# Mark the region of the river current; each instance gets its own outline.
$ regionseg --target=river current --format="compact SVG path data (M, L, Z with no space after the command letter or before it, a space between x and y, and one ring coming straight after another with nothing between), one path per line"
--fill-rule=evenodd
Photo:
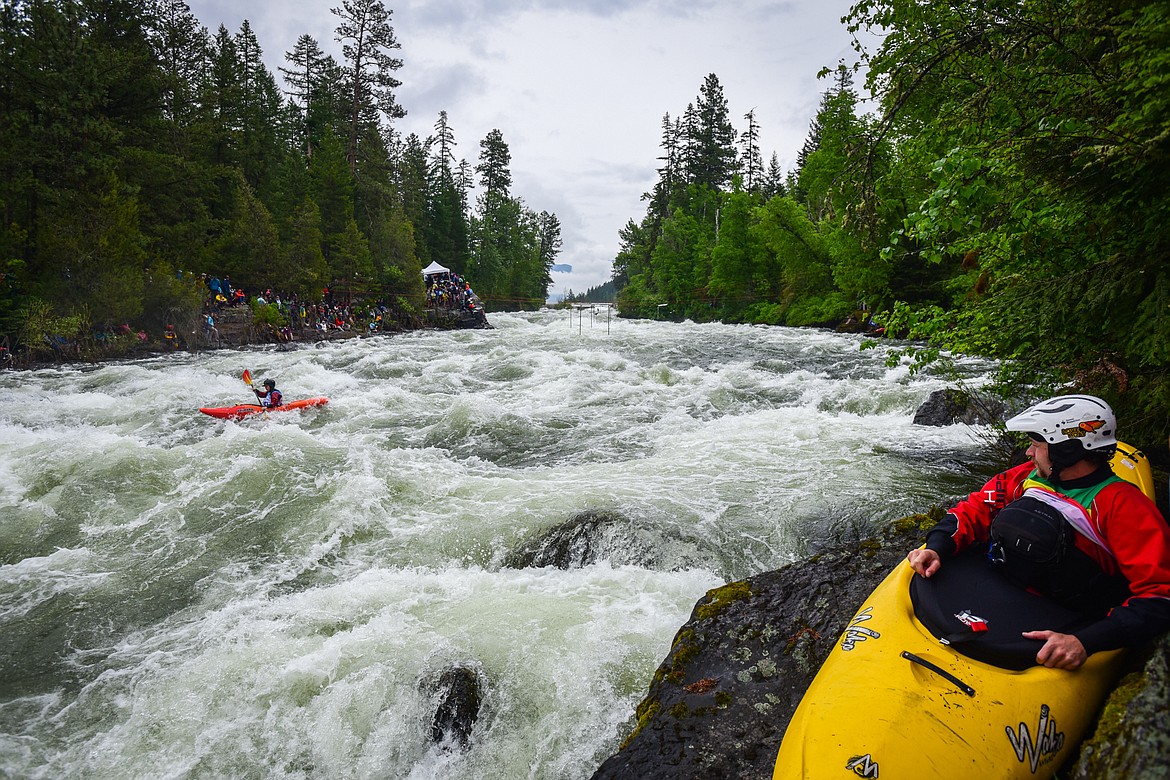
M813 330L606 319L604 314L490 314L494 331L423 332L278 349L173 354L133 362L0 373L0 778L587 778L628 733L634 708L696 600L712 587L788 563L827 542L953 498L986 475L982 436L965 426L914 427L913 412L947 378L884 365L890 346L861 350L862 337ZM537 535L590 509L620 517L598 561L565 569L505 567L507 555ZM475 669L486 695L467 750L437 747L428 740L436 676L453 663ZM249 402L242 370L275 378L286 399L325 395L329 406L228 422L198 414L197 407ZM990 367L970 361L961 370L976 384Z

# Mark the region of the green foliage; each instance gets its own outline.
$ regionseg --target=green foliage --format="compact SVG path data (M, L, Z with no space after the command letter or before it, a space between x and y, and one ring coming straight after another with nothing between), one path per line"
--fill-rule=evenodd
M884 224L892 238L880 258L892 267L890 290L908 306L889 313L889 333L928 340L919 360L942 348L1005 358L1002 381L1036 388L1091 391L1108 398L1140 447L1163 447L1170 428L1167 384L1170 335L1170 207L1165 182L1170 174L1170 100L1165 89L1170 58L1170 16L1162 5L1115 0L1054 3L921 4L906 0L865 0L855 5L848 18L853 30L877 26L888 32L878 50L864 60L884 113L876 126L881 137L898 139L898 152L886 169L865 172L880 197L864 215L873 234Z
M172 286L173 269L226 277L249 291L270 288L312 299L338 275L343 290L366 298L409 301L415 311L422 306L421 257L437 259L460 272L471 266L467 165L454 159L455 135L443 112L434 137L405 150L390 123L405 113L395 100L398 45L383 0L346 0L336 11L343 63L325 55L311 36L300 36L281 71L287 80L289 103L265 65L261 44L246 20L235 34L222 27L211 35L182 3L61 1L5 3L0 14L0 164L6 174L0 178L0 336L41 339L50 320L56 330L83 311L94 311L106 322L154 330L162 321L177 321L194 306L188 290ZM559 248L559 232L541 233L549 223L515 202L485 251L506 296L542 303L550 281L546 266ZM506 157L492 156L503 183L510 183Z
M887 335L911 340L891 357L917 370L955 351L1001 358L1004 395L1045 389L1094 391L1110 400L1140 447L1163 447L1170 429L1170 195L1170 76L1170 16L1163 4L1119 1L926 3L915 0L858 0L845 20L851 31L882 30L876 51L857 45L879 115L860 118L848 65L822 71L833 76L782 193L764 200L722 180L695 180L700 104L710 106L711 80L680 119L663 121L661 168L643 220L626 223L613 269L622 314L654 317L657 304L668 303L669 316L692 315L713 301L725 321L830 325L859 308L875 312ZM747 174L756 176L758 130L749 111Z
M198 329L198 320L202 309L205 287L203 281L195 275L175 270L169 263L161 262L148 268L143 291L143 310L141 320L151 332L161 331L167 324L173 324L180 332L189 333ZM112 330L114 325L122 323L115 317L100 323L107 330Z
M544 211L539 215L524 205L523 201L510 195L511 173L509 168L511 153L499 130L492 130L481 143L480 163L476 166L483 192L477 201L477 212L470 224L471 242L475 249L470 254L467 274L478 297L490 299L496 308L507 310L533 310L544 304L551 281L550 270L561 247L560 224L555 216Z
M261 304L254 300L250 305L252 310L253 320L256 325L262 326L274 329L278 329L289 324L289 318L280 312L279 307L274 303Z
M794 326L831 326L844 320L854 310L853 301L841 292L832 292L825 295L801 297L790 306L785 317L786 324Z
M785 307L778 303L761 303L753 304L746 309L743 316L743 321L753 324L780 325L785 323Z

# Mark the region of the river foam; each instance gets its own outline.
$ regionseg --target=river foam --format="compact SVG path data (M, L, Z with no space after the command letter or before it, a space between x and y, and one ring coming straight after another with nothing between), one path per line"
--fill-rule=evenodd
M859 337L809 330L617 320L582 323L562 312L491 316L493 331L422 332L302 347L173 355L100 367L70 367L0 375L0 775L19 777L496 777L585 778L619 743L648 680L695 601L710 587L794 560L835 536L863 533L876 522L926 508L979 479L981 441L969 428L915 428L912 412L944 379L885 365L886 347L861 351ZM587 509L614 513L607 550L654 548L654 556L618 556L574 568L505 568L502 561L518 546ZM445 752L426 741L435 702L427 682L452 663L475 669L487 693L468 751ZM328 407L230 422L199 415L195 407L246 402L252 395L239 376L274 377L287 398L328 395ZM976 384L989 367L969 361L963 369Z

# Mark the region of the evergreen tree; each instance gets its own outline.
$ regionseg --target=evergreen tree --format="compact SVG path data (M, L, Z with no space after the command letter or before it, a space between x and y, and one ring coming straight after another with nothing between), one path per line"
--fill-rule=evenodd
M799 161L798 180L798 192L809 208L810 217L816 222L833 215L843 215L848 201L854 195L847 174L852 158L861 147L864 135L863 126L856 114L857 96L852 87L852 72L842 64L837 68L835 85L822 96L821 104Z
M239 139L240 166L246 178L262 200L271 208L275 205L275 198L273 178L280 159L288 147L281 94L272 75L263 62L263 53L248 21L244 20L235 38L235 49L239 56L240 92L241 97Z
M747 129L741 134L740 139L743 149L745 188L750 193L758 192L762 187L764 172L762 158L759 146L759 125L755 122L754 108L743 116L748 122Z
M690 151L689 170L691 181L714 190L722 190L730 183L732 175L736 172L736 132L729 120L728 106L721 84L715 74L709 74L702 85L696 106L684 129Z
M508 197L512 181L510 169L511 153L499 129L493 129L480 143L481 152L479 164L474 168L479 175L484 199L504 199Z
M307 160L311 158L317 126L314 120L327 105L324 100L328 92L325 80L326 74L327 58L314 37L305 34L300 36L292 51L286 52L285 57L290 67L279 69L290 89L286 90L298 114L300 145Z
M777 154L773 152L762 178L760 190L765 201L777 196L785 195L787 191L785 184L785 175L780 165Z
M286 277L279 288L311 300L329 281L329 271L323 249L324 236L322 230L320 210L312 198L306 197L290 222L291 238L285 264Z
M414 226L417 253L421 262L426 265L431 262L430 246L425 239L429 230L428 158L429 154L429 141L425 143L413 132L407 138L401 149L398 165L399 186L404 213Z
M659 220L665 219L669 213L671 200L683 178L682 168L683 164L681 144L681 123L677 120L672 123L670 113L665 113L662 120L661 153L658 159L661 164L657 171L659 177L654 189L648 197L651 201L650 212Z
M358 228L356 221L350 219L341 233L334 237L331 255L330 269L333 282L331 286L336 300L344 301L346 305L352 304L355 294L359 296L368 295L375 285L375 269L366 237Z
M499 129L493 129L480 143L480 161L475 167L482 190L477 205L478 216L473 224L474 246L469 273L476 288L485 291L480 294L502 294L507 281L506 270L508 251L508 235L518 223L518 210L509 195L511 183L510 151Z
M468 263L468 226L466 210L466 194L460 185L454 151L457 144L453 131L448 122L446 111L442 111L436 124L432 155L428 175L428 188L429 197L426 221L426 240L431 258L440 260L444 265L461 274L466 272Z
M224 232L217 243L217 257L224 274L229 276L238 287L254 290L280 286L283 280L281 269L283 257L277 228L268 210L255 194L241 172L237 170L232 173L232 210Z
M345 75L348 82L349 126L347 153L351 170L356 172L359 155L359 142L369 124L376 121L375 110L392 119L404 117L406 112L397 102L394 92L402 83L392 74L403 65L401 60L391 56L390 52L400 48L390 23L391 11L387 10L381 0L343 0L342 7L330 9L341 21L336 30L346 62Z
M310 190L320 211L326 258L332 264L332 249L339 235L345 231L354 214L354 186L341 140L331 133L327 133L322 139L309 165Z
M185 137L181 130L195 123L199 86L206 79L211 40L206 28L202 26L183 0L157 0L152 29L148 31L152 37L159 65L163 117L171 123L171 140L177 150L186 151Z

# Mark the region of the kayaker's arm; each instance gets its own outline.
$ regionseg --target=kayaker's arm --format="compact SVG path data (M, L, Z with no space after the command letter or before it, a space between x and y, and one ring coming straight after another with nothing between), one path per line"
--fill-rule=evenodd
M954 555L957 546L953 538L959 521L956 516L948 513L928 532L925 547L913 550L906 556L911 566L917 574L928 578L941 568L942 558L948 558Z
M1078 637L1089 653L1136 645L1155 638L1170 628L1170 600L1158 597L1135 597L1127 600L1124 604L1114 608L1107 616L1077 632Z

